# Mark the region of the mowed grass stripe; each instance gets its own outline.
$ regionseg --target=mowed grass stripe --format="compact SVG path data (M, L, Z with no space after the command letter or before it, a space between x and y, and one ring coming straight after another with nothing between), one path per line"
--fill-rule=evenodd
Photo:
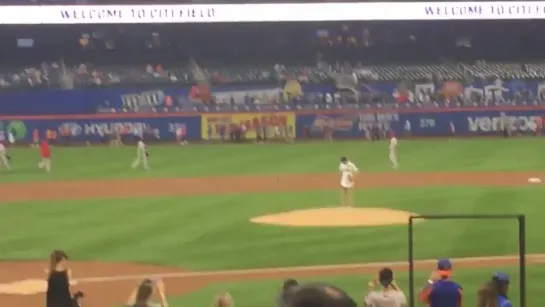
M238 269L262 267L393 261L406 258L407 235L405 226L362 228L291 228L253 225L247 220L254 216L300 209L334 206L338 199L337 191L316 191L297 193L275 193L216 196L151 198L143 199L29 203L0 206L0 231L6 235L0 237L1 259L43 259L53 247L61 247L70 251L76 259L115 261L136 261L178 266L199 270ZM542 197L541 189L475 188L438 188L382 189L356 191L356 201L360 206L396 208L424 214L429 213L457 214L470 212L479 213L524 213L528 215L528 252L537 253L545 251L541 236L541 217L545 210L536 200ZM511 223L460 221L431 221L418 224L415 229L416 252L419 258L459 257L516 254L516 225Z

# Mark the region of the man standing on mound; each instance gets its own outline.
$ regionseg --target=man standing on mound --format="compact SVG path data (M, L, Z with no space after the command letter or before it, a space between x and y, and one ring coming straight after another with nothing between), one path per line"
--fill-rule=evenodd
M451 279L452 275L452 265L450 259L440 259L437 264L437 271L432 272L432 274L425 288L419 294L420 301L426 303L431 307L462 307L462 287Z
M339 170L341 174L341 179L340 183L341 187L341 197L340 202L342 207L353 207L353 188L355 184L355 178L359 171L355 164L354 164L345 157L341 157L340 161Z

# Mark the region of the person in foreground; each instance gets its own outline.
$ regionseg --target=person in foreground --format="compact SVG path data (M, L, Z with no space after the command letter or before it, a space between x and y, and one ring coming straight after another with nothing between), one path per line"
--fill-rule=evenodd
M165 291L165 285L161 279L144 279L135 290L133 290L128 300L126 305L129 307L168 307ZM157 303L152 301L152 296L155 291L160 297L161 303Z
M49 260L49 267L46 271L47 278L46 307L73 307L73 301L70 289L71 281L71 271L67 266L68 256L64 251L56 250L51 253Z
M364 307L403 307L407 305L407 301L405 296L394 281L393 271L389 268L383 268L379 273L378 279L369 282L368 287L369 285L368 293L365 297L364 302ZM383 286L381 290L376 290L377 285Z
M430 307L462 307L462 287L451 279L452 275L452 265L450 259L440 259L437 264L437 271L432 272L428 283L420 293L419 298L421 302L429 304Z
M286 307L290 306L292 298L295 293L300 287L300 286L297 280L293 279L288 279L284 281L280 294L278 295L277 302L277 306L280 307Z
M510 279L508 275L502 272L497 272L499 273L494 274L491 280L485 284L485 286L480 289L478 293L478 307L512 307L512 304L508 298L507 294L510 282Z
M232 307L233 305L233 301L231 296L227 291L216 296L213 302L212 307Z
M292 297L289 306L292 307L357 307L356 303L346 292L339 288L332 285L317 283L315 284L308 284L300 286L295 292Z
M357 167L350 161L345 157L341 157L340 160L339 170L341 174L341 179L340 183L341 187L341 206L345 207L345 206L349 207L353 207L353 188L355 184L355 178L359 171Z

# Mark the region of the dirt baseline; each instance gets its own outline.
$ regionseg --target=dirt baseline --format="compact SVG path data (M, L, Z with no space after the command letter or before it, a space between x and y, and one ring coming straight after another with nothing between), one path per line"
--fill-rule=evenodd
M290 192L320 190L337 190L339 177L335 174L311 174L291 175L252 176L191 178L162 178L152 179L19 183L7 183L0 185L1 203L43 200L60 200L106 198L127 198L153 196L200 195L211 194L275 192ZM336 274L375 273L378 268L388 265L398 270L405 270L407 266L406 262L356 265L326 266L302 268L280 268L256 270L211 272L186 272L182 269L123 263L73 262L74 277L80 281L76 288L87 293L85 306L98 307L115 306L125 300L138 281L147 276L157 274L165 278L169 295L178 295L197 290L210 283L224 281L295 277L326 276ZM471 173L398 173L381 173L363 174L358 177L357 186L365 188L427 186L522 186L529 185L528 178L541 176L540 172L517 172L509 173L493 172ZM0 262L0 292L6 284L26 284L30 281L43 280L46 264L42 262ZM496 267L517 265L517 257L462 258L456 262L458 268ZM4 305L17 307L40 306L44 304L44 295L39 291L26 295L12 295L0 294L0 300ZM545 255L534 255L529 258L528 263L545 263ZM433 261L418 262L417 268L431 268Z
M205 195L216 194L249 193L272 192L289 192L338 189L339 179L337 174L281 174L279 175L258 175L188 178L169 178L79 181L19 183L5 183L0 186L1 202L12 202L46 200L66 200L102 198L129 198L163 196ZM540 178L540 172L511 172L507 173L497 172L447 173L411 173L398 172L394 173L367 173L358 175L356 187L363 188L432 186L520 186L529 185L528 178L535 177ZM101 195L96 195L99 190Z

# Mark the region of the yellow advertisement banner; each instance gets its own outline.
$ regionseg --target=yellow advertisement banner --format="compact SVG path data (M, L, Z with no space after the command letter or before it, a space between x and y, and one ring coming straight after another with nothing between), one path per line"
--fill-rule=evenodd
M229 139L230 131L234 131L237 127L244 125L246 129L246 139L256 139L258 134L266 138L283 137L288 136L294 139L295 135L295 114L292 112L277 112L275 113L227 113L202 115L201 133L203 140L210 140Z

